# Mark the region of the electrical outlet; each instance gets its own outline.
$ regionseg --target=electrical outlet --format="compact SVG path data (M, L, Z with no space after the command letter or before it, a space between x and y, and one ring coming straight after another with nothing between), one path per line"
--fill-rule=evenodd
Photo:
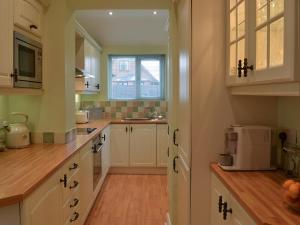
M284 132L288 135L287 136L286 144L292 146L296 146L297 144L297 140L299 140L300 143L300 139L298 139L297 131L297 129L280 129L279 133L280 132Z

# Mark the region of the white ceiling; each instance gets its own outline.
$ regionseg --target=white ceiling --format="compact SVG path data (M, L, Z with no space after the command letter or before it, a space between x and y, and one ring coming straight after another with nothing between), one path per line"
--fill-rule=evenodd
M157 15L153 14L154 10L112 10L113 14L111 17L109 14L109 10L81 10L76 12L76 18L78 21L99 44L103 46L138 45L167 45L168 41L168 10L157 10Z

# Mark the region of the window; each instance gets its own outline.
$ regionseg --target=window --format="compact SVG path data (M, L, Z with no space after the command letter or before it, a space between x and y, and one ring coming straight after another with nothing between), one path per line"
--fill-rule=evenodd
M110 99L118 100L143 99L164 99L164 94L165 90L164 86L165 72L165 57L161 55L149 56L145 55L137 56L115 56L111 55L109 58L109 93Z

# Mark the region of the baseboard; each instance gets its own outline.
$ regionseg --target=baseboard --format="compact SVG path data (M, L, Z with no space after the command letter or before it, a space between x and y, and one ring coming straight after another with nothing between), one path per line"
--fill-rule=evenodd
M142 167L111 167L109 171L109 174L118 174L143 175L166 175L167 173L167 168L162 168Z
M167 220L166 225L172 225L169 213L168 212L166 218L167 216Z

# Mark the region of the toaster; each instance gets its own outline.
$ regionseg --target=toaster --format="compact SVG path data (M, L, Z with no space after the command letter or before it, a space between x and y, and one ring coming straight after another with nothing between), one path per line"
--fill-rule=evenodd
M232 126L227 128L225 132L225 154L221 154L220 157L219 165L222 169L227 170L271 170L276 168L271 166L271 148L272 144L271 137L272 130L270 127L260 126ZM226 160L226 163L224 163L224 155L231 160Z
M81 124L88 123L89 121L89 111L81 110L82 111L77 111L75 115L76 115L76 122L77 124Z

